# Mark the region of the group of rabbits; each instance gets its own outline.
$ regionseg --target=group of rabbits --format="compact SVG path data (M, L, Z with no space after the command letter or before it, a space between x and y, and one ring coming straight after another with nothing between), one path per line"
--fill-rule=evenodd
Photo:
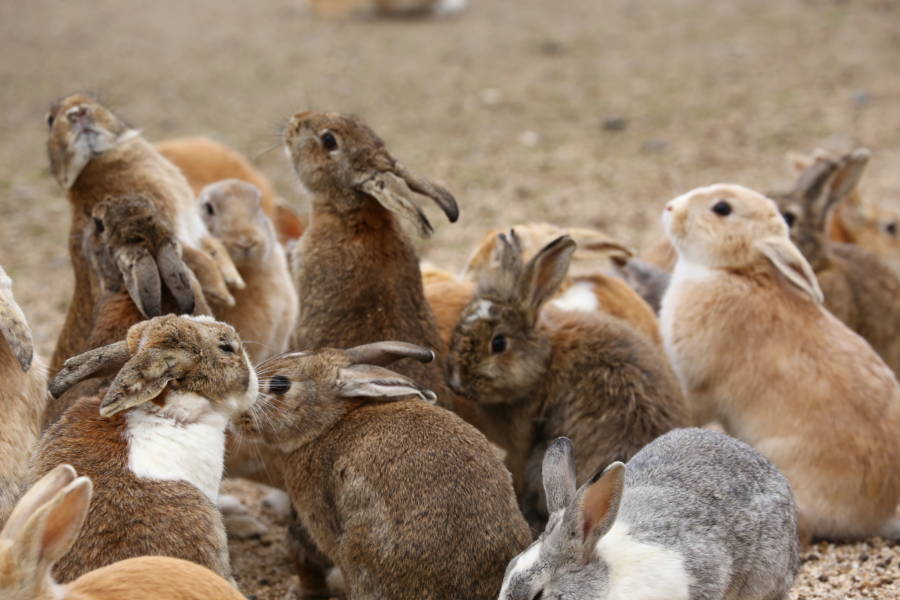
M65 191L72 213L68 243L76 284L50 364L33 353L29 326L0 267L0 301L0 597L21 600L141 598L239 599L226 542L249 517L219 492L223 475L244 477L282 490L290 499L289 550L303 598L477 599L784 600L798 571L800 547L812 539L900 538L900 403L899 268L894 215L861 199L856 188L869 153L805 158L795 190L767 196L742 186L720 183L688 192L668 202L661 213L667 239L639 257L599 232L534 222L488 233L459 276L419 261L413 240L435 232L418 199L429 198L451 223L461 214L450 191L408 170L360 118L339 113L299 112L283 131L283 145L311 211L302 219L277 197L265 177L235 151L202 137L152 143L95 99L76 93L53 104L47 119L50 171ZM702 427L716 421L726 433Z

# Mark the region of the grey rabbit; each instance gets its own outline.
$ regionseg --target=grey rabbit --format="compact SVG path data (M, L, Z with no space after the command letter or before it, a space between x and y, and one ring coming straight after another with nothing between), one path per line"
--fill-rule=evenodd
M625 464L616 461L576 490L573 448L568 438L557 438L548 448L543 461L543 480L551 516L545 531L531 546L511 561L506 571L499 600L583 600L786 600L799 565L794 499L787 480L766 458L745 443L713 431L691 428L674 430L654 440Z

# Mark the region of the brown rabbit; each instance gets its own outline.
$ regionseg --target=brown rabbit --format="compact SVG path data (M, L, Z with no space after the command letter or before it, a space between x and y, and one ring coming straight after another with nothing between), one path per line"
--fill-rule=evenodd
M67 386L110 365L124 363L105 393L79 398L43 436L33 469L34 481L61 463L68 463L95 482L97 490L87 522L72 550L57 563L54 573L63 582L119 560L149 554L182 558L206 566L226 578L230 577L227 543L222 518L215 506L222 474L226 426L232 416L242 412L257 399L257 379L233 327L208 318L167 315L138 323L129 329L127 340L82 354L67 361L51 388L57 395Z
M833 207L845 202L853 193L868 161L868 152L863 150L849 155L838 161L826 159L818 160L802 173L793 190L787 193L772 195L788 225L792 240L801 251L813 269L825 299L825 307L848 326L864 338L897 375L900 371L900 280L888 266L860 246L832 242L827 236L827 223Z
M260 192L252 185L235 179L229 179L206 186L198 197L205 224L211 233L221 240L246 284L244 289L233 292L235 306L213 304L213 308L217 318L234 326L244 342L251 360L254 364L287 349L289 337L297 321L298 299L288 267L284 250L278 242L271 220L262 209Z
M0 532L0 596L6 600L119 600L126 597L130 600L243 600L243 596L232 586L209 570L190 562L166 557L148 556L126 560L92 571L65 585L58 585L50 574L54 564L68 552L77 538L88 515L93 489L91 479L78 476L69 464L62 464L50 471L32 486L19 502L9 521Z
M243 434L262 440L279 451L293 505L317 548L342 571L349 598L456 600L460 598L492 600L497 597L506 563L530 542L529 530L517 508L510 477L484 437L456 415L418 399L434 401L435 393L384 367L401 359L429 361L435 355L428 349L400 342L380 342L345 350L325 349L276 357L258 366L265 400L235 421ZM323 574L311 568L300 574L305 595L326 594Z
M685 408L677 382L659 349L623 322L599 313L565 312L546 305L564 279L576 243L566 235L550 242L525 265L514 229L508 236L501 234L495 263L500 267L482 276L475 299L463 312L452 339L447 361L450 386L478 406L487 437L505 449L525 514L533 524L540 524L547 516L542 494L540 465L548 442L563 435L573 438L578 449L579 479L586 479L599 468L615 460L627 460L644 445L669 430L686 424Z
M285 144L301 184L311 193L312 205L309 227L294 250L295 284L301 300L298 323L289 346L294 350L313 349L326 346L347 347L390 338L440 349L440 340L432 311L425 299L419 266L413 244L401 227L402 220L414 226L422 238L430 235L433 226L413 200L414 193L434 199L452 223L459 217L455 198L443 188L411 174L390 155L382 140L356 117L334 113L301 112L293 116L284 134ZM440 405L452 405L440 366L407 361L396 369L438 393Z
M34 350L30 328L24 314L12 295L12 281L0 265L0 526L4 523L12 510L27 475L28 465L32 450L40 435L42 419L46 403L46 366Z
M693 190L669 202L664 213L665 228L680 256L662 305L661 320L666 350L692 405L711 418L718 418L728 432L756 447L787 475L797 500L800 530L805 538L858 539L876 535L900 536L900 523L893 517L900 495L900 388L893 374L871 347L823 307L823 298L813 270L789 238L787 226L773 201L742 186L720 184Z
M50 366L51 375L58 370L65 359L84 350L97 297L97 282L92 276L81 246L82 236L88 225L94 205L105 198L140 193L151 198L164 221L172 224L185 253L185 260L200 280L204 293L226 302L233 301L226 284L239 288L244 284L224 249L206 230L198 211L193 193L180 171L160 154L133 129L107 109L86 95L74 94L52 105L47 119L49 130L47 146L52 174L67 192L72 212L69 241L69 250L75 273L75 291Z

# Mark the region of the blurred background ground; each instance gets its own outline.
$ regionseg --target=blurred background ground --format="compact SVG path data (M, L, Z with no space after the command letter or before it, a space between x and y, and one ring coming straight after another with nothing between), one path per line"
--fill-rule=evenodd
M750 2L591 0L477 0L459 17L427 21L323 21L309 16L301 0L233 3L208 0L140 2L95 0L90 3L0 1L0 261L14 279L16 296L33 324L39 349L48 356L61 323L72 282L65 244L69 212L62 193L47 171L44 115L52 99L79 89L91 92L154 140L206 133L253 157L291 204L303 207L282 152L276 148L280 127L291 113L308 108L358 112L387 141L394 154L413 169L446 184L457 195L462 211L460 222L451 226L429 206L438 231L421 249L423 256L455 270L485 229L531 219L598 227L639 249L659 236L658 215L663 202L697 185L729 180L768 190L790 181L784 158L786 151L865 144L874 155L862 187L866 195L897 204L900 198L900 3L895 0L758 0ZM794 598L900 598L900 549L857 545L814 551ZM859 573L877 583L852 582Z

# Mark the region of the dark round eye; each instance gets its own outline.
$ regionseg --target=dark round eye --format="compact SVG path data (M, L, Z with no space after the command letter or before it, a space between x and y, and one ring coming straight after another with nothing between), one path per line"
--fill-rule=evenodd
M897 236L897 223L896 221L894 222L888 223L885 228L887 232L888 233L893 236Z
M730 203L724 200L720 200L712 207L712 211L716 214L720 216L728 216L732 211L732 207Z
M210 202L206 202L204 205L207 214L211 216L215 214L215 211L213 206Z
M220 350L226 353L235 353L236 349L233 343L227 342L219 345Z
M268 391L273 394L282 395L291 389L291 381L286 377L281 375L273 376L270 381Z
M789 211L785 211L782 215L788 227L791 228L793 227L796 221L796 216L793 212Z
M46 122L48 127L52 127L55 118L53 114L49 113L46 118Z
M507 341L506 336L501 334L497 334L492 338L491 343L491 350L492 354L497 354L501 353L505 351L507 347Z
M105 230L104 222L100 219L95 217L93 220L96 232L101 235Z
M337 141L334 135L330 132L326 132L321 135L321 141L324 148L328 151L332 151L336 150L338 146Z

